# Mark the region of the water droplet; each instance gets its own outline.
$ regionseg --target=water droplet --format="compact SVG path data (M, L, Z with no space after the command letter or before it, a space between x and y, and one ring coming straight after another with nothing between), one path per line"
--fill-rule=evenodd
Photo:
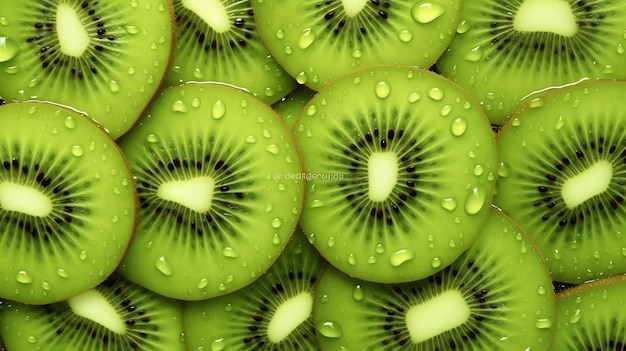
M282 225L282 220L279 218L274 218L271 223L272 227L276 229L281 227Z
M543 319L538 319L535 323L535 327L539 329L547 329L551 327L552 327L552 320L547 318L541 318Z
M329 338L340 338L343 334L343 330L340 324L336 322L330 321L326 321L318 324L317 327L318 332L323 336Z
M475 47L467 53L464 57L464 59L471 62L475 62L479 61L482 57L482 51L480 46L476 46L478 47Z
M280 39L284 39L285 35L285 31L282 29L278 29L275 33L276 38Z
M378 98L383 99L387 98L390 94L391 90L391 86L389 82L384 80L377 82L375 86L375 94Z
M296 81L300 84L302 85L307 83L308 79L308 75L304 70L296 75Z
M277 245L281 243L281 239L279 234L278 233L274 233L272 237L272 243L275 245Z
M408 29L404 29L404 30L399 31L397 35L398 35L399 40L405 43L411 42L410 41L413 39L414 35L412 31Z
M310 207L314 208L318 208L324 206L325 204L322 200L316 199L311 201Z
M352 57L355 58L361 58L363 54L362 51L357 49L352 52Z
M430 2L424 2L413 5L411 9L411 15L414 20L420 23L425 24L429 23L442 16L446 11L446 7L442 4Z
M255 136L251 135L247 136L245 140L246 142L247 143L252 144L256 143L257 140Z
M266 139L270 139L272 135L270 131L266 129L265 128L262 132L262 134Z
M478 164L474 166L473 174L476 176L480 176L484 173L484 169L483 165L479 164Z
M498 171L498 175L503 178L510 176L510 167L507 163L501 162Z
M68 116L64 121L64 125L69 129L74 129L76 126L76 122L72 116Z
M384 244L380 243L376 245L375 250L378 254L381 254L385 252L385 248Z
M437 268L441 266L442 265L442 261L441 258L437 257L434 257L431 261L431 267L433 268Z
M19 72L20 71L18 67L16 66L10 66L5 69L6 74L7 73L10 74L14 74Z
M465 200L464 208L466 213L470 215L476 214L482 210L485 204L487 195L486 191L482 187L478 186L469 190L467 196Z
M150 134L146 136L146 140L151 143L155 143L159 141L158 137L157 136L153 134Z
M8 37L4 36L0 36L0 62L5 62L10 60L17 55L19 48L18 44L12 39Z
M617 53L622 54L625 52L624 47L622 44L618 44L616 49L617 51Z
M467 119L464 117L457 117L451 122L450 127L450 133L453 135L458 137L463 135L466 132L468 125Z
M274 155L276 155L280 153L280 148L275 144L269 144L265 149L265 150Z
M443 106L442 107L440 110L440 114L442 117L446 117L450 114L453 109L453 106L449 104L447 104Z
M436 101L438 101L442 100L444 96L444 92L443 89L434 87L428 90L427 95L432 99Z
M170 277L173 273L172 269L169 263L165 257L161 255L154 263L155 268L160 272L165 275Z
M41 286L44 291L49 291L51 290L51 286L48 282L44 281L42 281Z
M226 289L226 288L225 284L221 283L218 286L218 290L221 291L225 291Z
M531 108L535 108L542 107L544 104L544 102L542 98L535 98L530 101L528 105Z
M79 252L79 258L81 261L85 261L87 259L88 255L87 251L83 250Z
M114 93L119 92L120 88L120 86L118 82L114 80L111 80L109 83L109 87L110 91Z
M5 17L0 17L0 25L7 26L9 23L8 19Z
M212 105L211 115L213 119L219 119L221 118L225 115L226 111L226 107L223 101L222 100L218 100Z
M409 94L408 99L409 102L412 103L419 101L421 98L421 94L417 92L413 92Z
M298 41L298 47L303 50L308 48L315 40L316 39L316 35L314 31L310 28L306 28L303 32Z
M23 270L18 272L17 273L15 278L17 282L24 284L29 284L33 282L33 276L29 273L26 271Z
M79 157L83 156L85 152L84 148L80 145L72 145L71 150L72 155Z
M389 262L390 262L392 266L397 267L408 261L413 259L414 255L413 251L406 249L401 249L391 254L389 258Z
M236 250L231 247L224 247L222 250L222 255L226 257L233 258L235 258L239 256Z
M469 29L470 27L469 23L465 20L463 20L458 26L456 31L460 34L466 33Z
M546 295L544 294L548 291L547 290L544 286L540 286L537 291L539 295Z
M207 278L202 278L202 279L198 281L197 286L198 289L203 289L208 286L209 282Z
M570 316L568 320L570 324L571 323L574 324L578 322L581 318L582 317L580 309L576 309Z
M188 106L187 105L184 101L180 100L175 100L171 105L171 110L174 112L188 112L189 110Z
M356 265L357 261L356 260L356 256L354 254L350 253L348 257L348 263L353 266Z
M328 238L327 243L328 247L329 247L333 248L336 242L334 238L334 236L333 238L332 236Z
M448 198L442 199L440 203L441 207L449 211L453 211L455 210L457 206L457 202L456 198L452 197L450 197Z
M293 48L290 46L286 46L284 50L285 54L290 55L293 53Z
M353 299L356 301L362 301L364 298L364 293L363 288L361 284L357 284L353 289L352 294Z
M27 338L27 342L31 344L33 344L37 343L37 338L34 336L28 336Z
M306 113L308 116L312 116L317 113L317 109L316 105L312 105L310 106L309 106L306 112Z
M217 339L216 339L211 342L210 351L220 351L225 350L225 349L227 345L225 340L223 339L225 338L219 338Z
M69 276L69 275L66 270L63 269L63 268L59 268L56 270L56 274L60 277L64 278L68 278Z

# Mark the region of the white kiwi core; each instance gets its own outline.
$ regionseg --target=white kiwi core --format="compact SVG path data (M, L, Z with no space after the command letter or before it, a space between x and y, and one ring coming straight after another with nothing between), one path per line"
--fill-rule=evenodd
M369 0L342 0L342 5L344 9L345 14L349 17L353 17L357 15L366 5Z
M101 293L94 289L92 289L67 300L72 311L77 315L91 320L118 334L124 334L126 331L125 323L114 308Z
M28 186L10 182L2 182L0 185L0 207L8 211L14 211L37 217L45 217L49 215L53 208L52 202L48 196L41 192Z
M195 13L198 16L214 30L219 33L227 32L230 28L230 23L227 11L221 0L182 0L183 6Z
M195 178L169 181L161 184L156 194L162 199L178 203L198 213L206 213L210 209L212 202L215 183L214 179L210 177L197 177Z
M270 341L274 343L278 343L287 337L296 327L309 318L312 312L313 302L313 296L308 292L303 292L283 302L276 310L269 323L267 331Z
M600 160L591 166L575 176L566 180L561 189L561 195L567 207L571 209L581 204L587 200L607 190L612 178L613 170L612 165L607 160Z
M406 323L412 342L416 344L420 343L463 324L470 318L470 309L462 294L457 290L448 290L440 294L421 304L413 306L407 311L406 318Z
M562 0L525 0L521 5L514 17L513 27L516 31L523 32L549 32L567 37L571 37L577 33L577 27L576 20L568 1Z
M397 155L393 152L375 152L370 155L368 162L368 180L369 190L368 194L371 201L378 202L386 200L397 183L398 169L398 164Z
M60 47L61 50L64 54L75 57L80 57L88 47L90 42L88 34L76 12L71 6L65 3L60 3L57 8L56 15L56 29Z

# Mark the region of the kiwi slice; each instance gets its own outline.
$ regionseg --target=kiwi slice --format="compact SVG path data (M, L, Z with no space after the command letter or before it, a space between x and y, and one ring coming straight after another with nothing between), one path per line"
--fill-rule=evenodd
M176 32L177 39L173 59L173 65L167 76L167 82L172 85L192 81L209 81L224 82L245 89L266 103L271 104L277 101L296 87L297 83L274 59L261 40L257 30L250 1L234 0L173 0L177 23Z
M137 180L140 208L138 230L121 267L121 272L130 280L165 296L185 300L198 300L225 294L249 284L269 268L289 241L300 216L304 190L303 181L294 175L301 175L301 162L291 134L279 117L269 106L246 92L225 84L203 83L189 83L164 90L155 100L140 123L119 141Z
M281 350L287 351L298 350L318 350L312 314L314 286L326 262L308 241L303 232L297 229L285 250L268 271L251 285L230 294L201 301L188 302L184 309L184 329L186 341L189 349L198 350Z
M626 165L626 111L616 102L626 100L626 81L597 81L593 80L544 94L530 101L503 127L497 138L501 164L498 192L493 201L523 227L536 243L545 256L555 280L566 283L578 283L626 271L626 239L622 233L626 223Z
M0 21L0 37L4 43L0 48L0 95L15 101L34 100L52 101L84 112L108 130L114 139L124 134L137 120L157 90L169 66L174 37L173 11L169 0L129 0L124 2L108 0L16 0L3 3Z
M448 49L441 57L436 66L443 75L458 83L478 99L492 122L502 125L523 103L532 99L543 91L569 85L585 79L601 79L626 78L624 51L626 46L626 2L619 0L476 0L464 2L462 9L462 20Z
M488 214L498 168L495 141L489 122L473 99L454 84L440 76L421 68L400 66L377 66L354 72L335 81L317 93L300 114L293 129L301 151L308 182L306 201L300 225L323 256L339 269L360 279L391 283L421 279L442 269L453 261L473 242Z
M305 86L300 86L272 105L273 110L278 113L289 128L293 128L298 115L301 111L314 95L316 92Z
M626 276L618 275L585 283L578 286L557 294L555 326L554 350L570 351L587 350L626 350L626 345L626 310L624 304L624 297L626 293Z
M112 139L90 119L74 111L51 103L33 102L17 102L0 106L0 212L0 244L3 253L0 259L0 297L25 303L42 304L63 300L95 286L112 273L122 258L134 232L137 215L137 197L133 177L121 152Z
M511 220L500 211L493 208L476 242L455 261L440 272L421 280L399 284L380 284L352 278L333 268L327 268L319 279L314 301L314 321L322 350L429 350L549 350L554 332L553 324L555 309L555 302L550 276L541 256L525 233Z
M353 70L380 64L400 64L430 67L446 49L454 34L460 18L461 0L412 1L406 0L300 0L252 0L259 32L269 50L280 64L300 83L314 90L318 90L330 81Z
M147 350L154 351L162 350L182 351L186 349L182 337L182 302L165 298L120 278L118 274L113 274L96 287L81 293L66 300L46 305L28 305L10 302L0 312L0 331L8 350L75 351L93 351Z

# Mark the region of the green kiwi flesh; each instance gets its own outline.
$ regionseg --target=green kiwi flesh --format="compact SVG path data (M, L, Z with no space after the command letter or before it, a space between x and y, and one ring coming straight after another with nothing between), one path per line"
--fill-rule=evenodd
M626 296L626 276L618 275L585 283L557 294L555 326L554 350L570 351L587 350L626 350L626 326L624 322L626 315L624 303L624 296Z
M462 9L462 18L456 35L438 62L437 67L443 75L458 83L478 99L493 123L502 125L523 103L532 99L543 91L573 84L585 79L626 79L626 70L624 50L626 46L626 3L620 0L476 0L464 2Z
M460 17L461 0L441 0L422 2L403 0L398 1L382 0L355 0L349 1L327 0L252 0L253 8L259 32L269 50L277 61L300 83L314 90L318 90L330 81L353 70L380 64L399 64L412 65L428 68L439 58L451 40Z
M160 296L127 281L114 274L106 279L99 285L67 300L45 305L27 305L8 301L0 313L0 331L8 350L73 351L131 351L135 350L166 351L185 351L185 346L182 340L182 303Z
M298 230L279 258L266 273L249 286L227 295L201 301L187 302L184 311L184 326L185 338L189 349L198 350L272 350L276 351L309 350L318 350L312 314L314 287L325 262L316 250L307 240L302 231Z
M170 85L191 81L215 81L227 83L245 89L266 103L271 104L277 101L296 87L296 81L274 60L261 40L257 31L250 1L232 0L173 0L177 23L176 32L177 37L172 69L168 72L167 81Z
M626 271L626 239L623 235L623 229L626 224L625 184L626 134L626 112L618 102L626 100L626 81L589 81L538 96L528 103L503 127L497 138L501 167L494 203L501 208L525 229L543 253L555 280L566 283L578 283Z
M337 268L360 279L391 283L421 279L442 269L456 259L475 239L488 214L498 168L495 141L489 122L477 104L453 83L425 69L393 65L373 67L354 72L335 81L317 93L303 109L294 124L294 133L302 155L307 181L306 199L300 226L324 257Z
M298 116L302 110L311 99L316 92L305 86L299 86L291 92L272 105L272 109L279 114L288 127L292 129Z
M55 104L36 102L16 102L0 106L0 232L0 246L4 247L0 261L0 297L25 303L42 304L63 300L95 286L106 278L119 264L134 233L137 215L137 198L133 176L120 150L108 134L85 116Z
M0 93L5 99L18 101L33 100L51 101L71 107L85 113L109 131L113 138L121 136L135 123L159 87L168 68L174 39L174 26L173 13L170 0L130 0L125 2L106 0L18 0L6 2L2 5L2 16L3 22L0 26L0 36L6 43L0 51Z
M350 277L331 267L325 269L319 280L314 301L313 315L321 350L363 350L390 351L411 350L415 351L450 350L550 350L554 329L555 300L550 278L542 258L525 233L513 222L498 210L492 209L477 241L452 264L436 274L422 280L400 284L385 284L369 282Z
M138 229L134 240L120 268L125 277L162 295L183 300L199 300L229 293L249 284L269 268L289 241L300 216L304 190L303 181L287 175L301 174L301 162L291 133L271 107L246 92L224 84L202 83L189 83L166 89L156 98L140 124L118 141L128 160L137 180L140 209Z

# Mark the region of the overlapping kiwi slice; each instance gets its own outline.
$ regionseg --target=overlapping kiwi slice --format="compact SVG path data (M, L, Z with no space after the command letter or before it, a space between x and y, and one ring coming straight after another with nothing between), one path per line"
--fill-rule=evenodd
M113 274L96 287L72 297L67 300L45 305L27 305L19 303L9 302L0 310L0 332L9 350L72 351L119 351L123 350L184 351L185 347L182 337L182 317L183 307L181 302L165 298L123 279L117 274Z
M176 31L177 37L172 66L167 78L168 84L177 84L190 81L216 81L231 84L247 90L268 104L274 103L295 88L296 82L273 58L259 37L250 1L232 0L173 0L177 24Z
M318 90L330 81L353 70L379 64L401 64L430 67L444 51L452 38L460 17L461 0L412 1L408 0L393 1L389 0L252 0L259 32L271 53L296 80L314 90Z
M2 249L0 260L0 297L26 303L43 304L63 300L95 286L112 273L122 259L134 232L137 213L137 199L133 177L121 152L110 136L88 118L72 110L49 103L35 102L17 102L0 106L0 212L0 245Z
M624 296L626 296L626 276L622 275L615 276L586 283L557 294L555 333L553 349L565 351L590 350L626 350L626 311L624 304Z
M0 27L0 37L4 42L0 49L0 92L6 100L22 101L31 99L52 101L82 111L107 129L115 139L123 134L135 123L159 87L169 65L174 36L174 21L170 0L129 0L124 2L107 0L16 0L3 3Z
M314 288L325 262L314 247L308 242L306 237L299 229L280 257L264 275L250 285L231 294L201 301L186 303L184 313L184 328L186 341L189 349L200 350L282 350L286 351L299 350L318 350L312 314Z
M448 49L437 63L439 71L465 88L478 99L492 122L502 124L524 103L543 91L575 83L585 79L626 79L625 51L626 43L626 2L619 0L477 0L464 2L462 9L462 20Z
M249 284L269 268L289 241L300 216L304 190L303 181L293 176L301 174L301 162L291 134L279 117L269 106L246 92L225 84L189 83L164 90L156 99L141 122L119 141L136 177L140 204L139 223L137 233L120 269L128 279L165 296L186 300L198 300L228 293Z
M626 180L625 176L626 142L626 111L617 102L626 100L626 81L590 81L539 96L530 102L505 125L497 139L502 164L494 203L505 211L525 229L544 254L555 280L568 283L577 283L626 271L626 239L623 232L626 223Z
M549 350L554 335L555 302L550 276L540 254L526 234L511 220L493 207L491 213L476 242L454 262L443 270L425 279L401 284L379 284L352 278L333 268L326 269L319 279L314 302L314 321L322 350L374 350L378 351L423 350Z
M479 107L466 93L444 78L424 69L401 66L377 66L352 73L337 80L318 92L304 108L294 126L295 136L302 153L308 183L305 208L299 224L324 257L339 269L361 279L383 282L411 281L428 276L450 264L473 242L488 214L495 183L497 168L495 140L488 121Z

